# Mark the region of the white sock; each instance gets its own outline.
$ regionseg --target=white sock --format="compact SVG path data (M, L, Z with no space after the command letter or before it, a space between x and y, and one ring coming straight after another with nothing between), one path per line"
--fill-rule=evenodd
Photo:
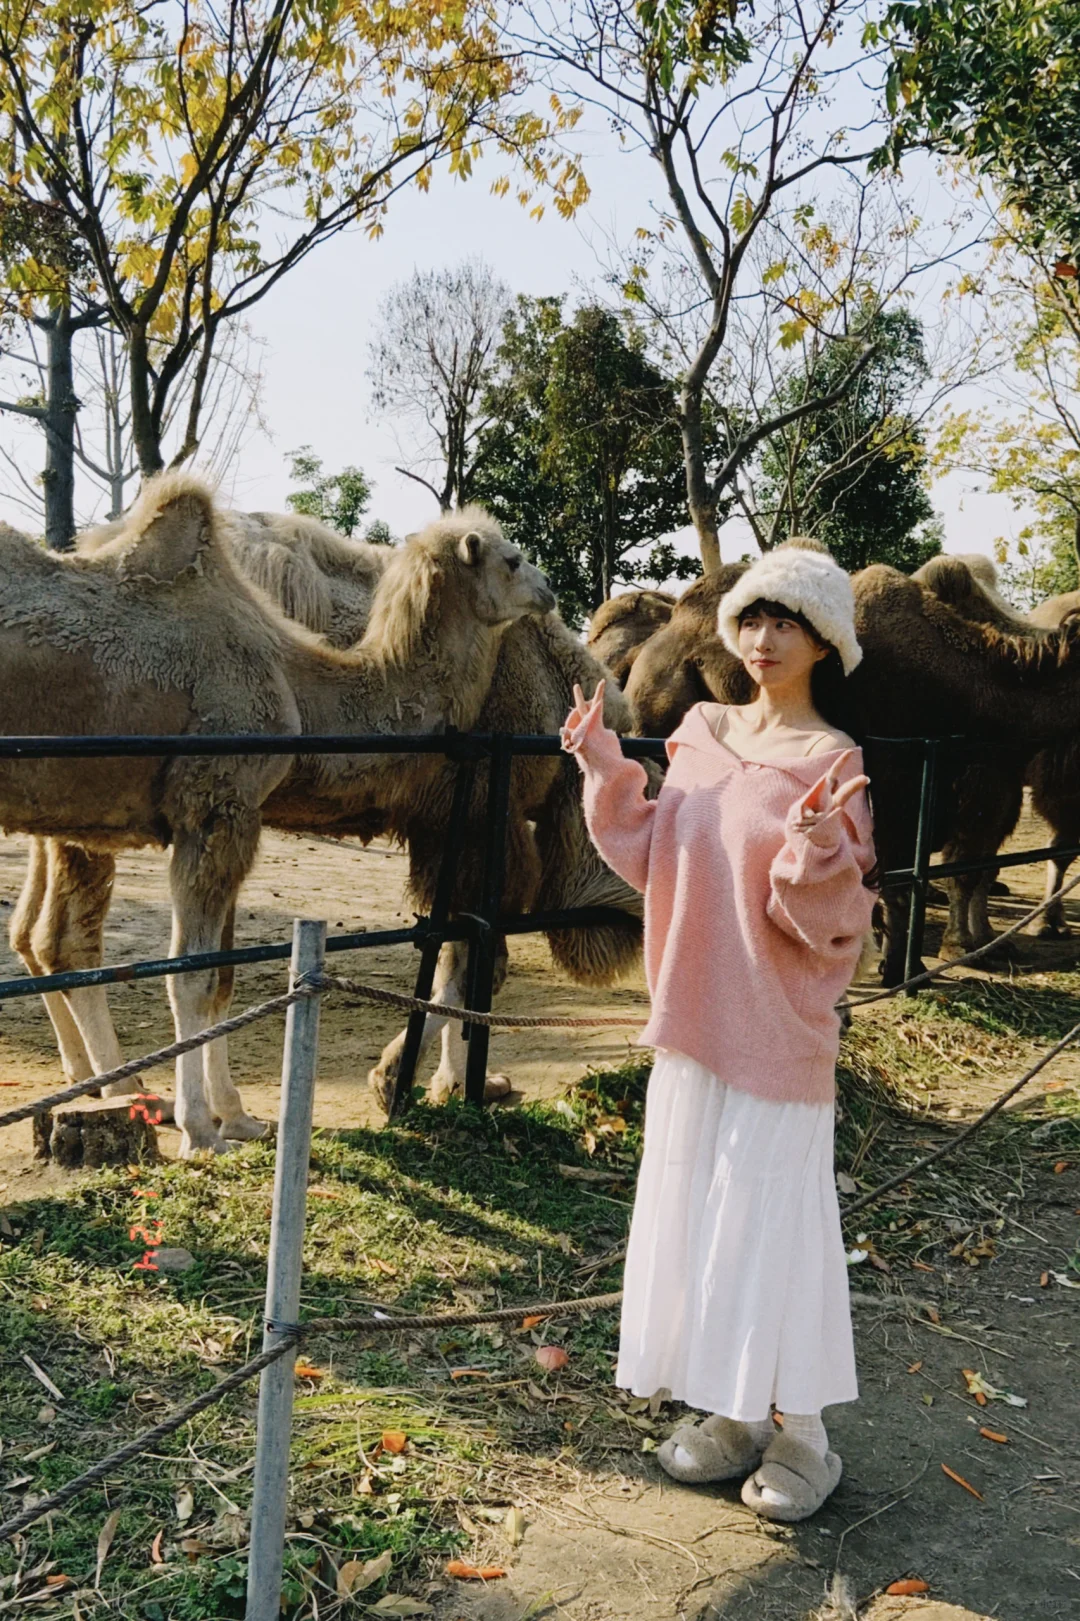
M784 1414L783 1433L790 1438L800 1441L809 1446L824 1460L828 1449L828 1437L819 1412L810 1414Z
M779 1432L771 1417L762 1420L748 1422L746 1426L756 1447L763 1451Z

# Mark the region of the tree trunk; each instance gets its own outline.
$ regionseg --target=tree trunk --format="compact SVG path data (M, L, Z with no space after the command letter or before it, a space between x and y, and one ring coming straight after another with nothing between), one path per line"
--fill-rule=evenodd
M151 405L151 373L147 335L145 329L135 326L127 335L131 413L131 433L141 473L145 479L162 470L164 466L158 433L154 423Z
M46 334L47 356L46 411L43 421L46 439L46 458L43 476L46 545L52 550L63 551L72 550L76 529L74 503L75 473L75 423L79 402L75 395L73 368L73 328L70 307L60 303L42 323Z
M716 495L710 484L705 464L704 439L702 424L702 397L700 389L684 386L680 398L680 424L685 467L689 515L697 533L705 576L717 573L721 567Z

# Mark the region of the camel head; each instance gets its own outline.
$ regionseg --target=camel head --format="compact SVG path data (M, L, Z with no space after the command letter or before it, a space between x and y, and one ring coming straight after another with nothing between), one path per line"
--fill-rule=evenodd
M391 557L376 591L363 647L392 662L404 663L433 638L457 628L463 633L470 624L491 629L504 627L529 614L546 614L554 609L557 601L543 574L506 540L498 524L478 507L468 507L459 512L447 513L408 540Z

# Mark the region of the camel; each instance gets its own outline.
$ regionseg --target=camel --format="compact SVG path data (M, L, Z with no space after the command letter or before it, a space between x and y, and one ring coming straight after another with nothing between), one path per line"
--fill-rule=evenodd
M683 593L673 608L668 624L654 633L639 651L627 678L625 694L632 713L635 733L650 737L669 737L689 707L700 701L749 702L753 692L751 680L741 665L729 655L715 630L719 601L745 571L746 563L724 565L717 573L699 579Z
M854 577L858 634L866 656L848 683L855 731L862 738L966 734L1010 752L1018 770L1041 746L1067 742L1080 724L1080 622L1068 621L1062 630L1035 637L984 596L982 618L971 613L971 593L979 587L961 560L941 557L933 573L934 589L884 565L873 565ZM635 661L626 687L639 733L668 736L689 706L699 701L743 702L748 695L742 670L715 633L715 608L727 584L718 577L696 582L674 608L669 625L652 636ZM911 865L918 811L919 774L898 749L876 750L869 746L878 858L884 871ZM954 850L963 835L964 805L956 802L955 789L965 762L947 757L943 762L932 848ZM903 972L905 895L891 890L884 893L887 945L882 971L886 984L898 984ZM948 599L951 579L954 595L968 602L963 613Z
M641 899L602 864L585 832L576 769L564 759L521 757L513 762L504 903L507 912L601 904L624 911L627 920L597 929L552 931L548 937L555 960L580 982L605 985L634 965L640 945ZM311 521L266 514L229 514L226 533L239 566L297 617L314 617L333 646L346 648L359 641L366 627L372 580L396 552L348 540ZM318 761L304 760L263 807L263 825L330 834L387 832L409 844L412 895L420 910L429 911L443 853L456 769L438 758L408 799L400 796L387 807L359 789L346 800L335 790L325 794ZM482 731L549 733L557 729L571 702L574 682L593 686L604 671L554 614L512 625L499 649L492 685L475 724ZM81 877L85 858L76 848L70 854L79 865L64 883L65 850L54 841L48 853L36 852L16 917L20 932L13 942L33 972L42 972L33 959L27 922L43 910L41 884L52 863L52 889L68 893ZM425 1022L423 1046L442 1033L442 1058L429 1089L433 1100L442 1101L462 1085L465 1047L458 1022L430 1018ZM470 813L464 857L458 868L455 902L463 906L475 897L485 835L485 785L480 772ZM432 1000L461 1003L468 951L455 942L441 952ZM369 1077L385 1108L394 1089L404 1036L396 1037ZM51 935L53 962L79 947L80 965L100 949L104 909L79 941ZM78 1078L95 1070L54 1017L66 1069ZM609 725L627 731L630 711L615 689L605 706ZM222 974L213 1016L223 1016L231 989L231 974ZM98 549L103 537L100 530L80 540L80 548ZM97 892L107 909L111 874ZM505 974L505 943L501 943L496 972Z
M620 688L624 687L635 659L648 638L669 621L675 600L671 594L653 590L630 591L606 600L591 616L586 644L591 654L610 671Z
M92 555L54 556L11 530L0 537L0 728L7 733L171 733L430 732L473 726L490 684L501 642L514 620L553 609L555 599L542 575L483 516L471 511L442 518L398 550L378 581L365 638L351 652L339 652L286 619L236 568L222 518L206 488L187 474L167 473L150 482L126 518ZM58 840L111 860L119 848L169 846L173 955L217 949L238 890L255 856L265 803L295 766L291 756L222 759L9 761L0 764L0 826ZM224 1063L224 1044L217 1041L177 1062L176 1105L182 1157L262 1134L263 1126L246 1115ZM428 758L356 755L319 763L319 782L325 798L393 800L431 769ZM205 1027L218 994L214 972L171 976L168 987L178 1039ZM66 1007L96 1067L94 1014L87 990L65 997ZM47 924L66 910L61 897L43 909L32 947L42 970L55 970Z
M1059 629L1068 619L1080 613L1080 591L1074 591L1045 599L1026 615L1027 622L1038 628L1053 630Z
M1080 737L1074 737L1036 755L1027 769L1033 807L1051 829L1051 846L1064 849L1080 844ZM1054 899L1063 886L1073 857L1053 855L1048 861L1044 897L1049 904L1040 919L1033 922L1030 932L1045 938L1065 938L1070 932L1062 900ZM1080 595L1080 591L1048 598L1025 616L1031 625L1042 631L1060 630L1080 617Z

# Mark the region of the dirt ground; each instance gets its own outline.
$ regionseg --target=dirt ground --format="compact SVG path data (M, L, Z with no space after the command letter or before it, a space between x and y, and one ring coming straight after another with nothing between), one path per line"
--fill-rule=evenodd
M288 940L294 916L326 918L330 935L407 925L413 920L404 895L408 861L401 851L381 842L371 846L268 833L242 896L237 918L236 945ZM390 1009L346 1007L329 998L322 1011L315 1124L330 1127L371 1126L383 1118L367 1084L368 1072L404 1021ZM573 1032L492 1033L491 1069L509 1075L519 1096L556 1096L589 1066L606 1067L625 1060L633 1028ZM170 925L165 856L144 850L121 855L106 935L105 960L111 964L168 955ZM525 1013L609 1014L623 1005L647 1011L643 975L609 992L584 991L554 967L543 937L523 937L511 941L511 967L502 1001ZM6 1002L0 1015L0 1098L11 1106L64 1085L44 1004L36 997ZM283 1020L269 1018L236 1035L229 1044L232 1067L250 1113L273 1122L278 1114ZM124 1051L132 1055L173 1041L163 980L112 989L109 1002ZM334 954L329 969L409 994L413 991L418 953L409 946ZM0 1146L0 1184L21 1172L20 1196L49 1183L49 1174L27 1167L31 1132L28 1124L6 1132ZM13 836L0 838L0 918L10 920L26 870L26 840ZM287 987L287 965L274 963L237 969L235 1009L277 994ZM6 920L0 930L0 978L25 972L8 945ZM438 1049L433 1045L423 1059L419 1078L426 1080L438 1064ZM163 1128L162 1151L175 1154L178 1134ZM155 1083L172 1092L168 1070Z
M538 1477L524 1542L512 1553L491 1543L511 1576L484 1588L431 1596L444 1621L518 1621L548 1615L583 1620L787 1621L812 1615L880 1621L1031 1621L1080 1616L1080 1412L1076 1383L1080 1290L1040 1286L1044 1273L1066 1267L1080 1240L1080 1167L1054 1174L1048 1166L1031 1171L989 1268L952 1264L909 1274L885 1296L855 1293L862 1400L827 1415L831 1441L845 1461L845 1479L824 1511L804 1527L766 1529L741 1507L735 1487L684 1489L663 1477L648 1453L613 1453L608 1470L579 1475L576 1491L553 1494ZM404 857L396 851L270 836L244 894L237 943L285 938L293 915L326 916L332 934L406 919ZM327 1126L374 1124L379 1118L366 1084L367 1071L400 1022L391 1012L345 1009L330 1000L323 1013L316 1123ZM524 1097L555 1096L591 1065L606 1066L625 1058L630 1032L496 1034L491 1059ZM169 935L164 860L155 854L123 857L106 944L110 963L165 954ZM503 1005L521 1011L612 1012L613 1003L645 1008L642 981L605 993L582 992L553 969L542 939L515 940ZM49 1025L39 1000L6 1002L0 1015L0 1103L23 1101L61 1084ZM234 1071L250 1111L272 1119L277 1113L282 1024L268 1020L234 1039ZM160 982L116 990L111 1000L125 1051L145 1050L172 1039ZM30 1165L27 1129L6 1133L0 1153L0 1194L10 1202L41 1190L52 1174ZM403 948L337 957L345 972L410 991L416 955ZM935 1102L935 1112L956 1118L986 1106L1001 1079L977 1076ZM0 840L0 907L10 916L25 866L22 840ZM1058 972L1078 966L1080 942L1021 944L1019 961ZM1020 868L1006 875L1013 895L994 904L1000 926L1039 896L1041 872ZM238 971L238 1007L282 989L286 970L274 965ZM964 1391L961 1366L1025 1400L1023 1408L996 1401L983 1410ZM884 1587L909 1575L930 1583L929 1599L885 1598ZM1078 1087L1080 1064L1074 1056L1054 1074ZM1016 842L1042 843L1044 830L1028 821ZM1005 1445L981 1436L981 1426L1008 1436ZM3 972L21 972L3 944Z

